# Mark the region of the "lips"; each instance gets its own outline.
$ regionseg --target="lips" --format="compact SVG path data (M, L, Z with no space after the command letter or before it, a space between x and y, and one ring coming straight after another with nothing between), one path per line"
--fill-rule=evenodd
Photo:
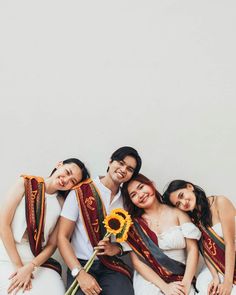
M64 182L60 177L58 180L60 186L64 187Z

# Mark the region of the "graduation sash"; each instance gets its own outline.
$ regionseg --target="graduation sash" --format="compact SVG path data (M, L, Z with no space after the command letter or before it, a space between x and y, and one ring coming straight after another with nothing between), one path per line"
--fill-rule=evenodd
M104 235L106 234L106 230L103 224L103 221L106 215L106 211L101 199L99 191L91 179L88 179L82 182L74 188L83 222L90 242L93 247L97 246L98 242L103 239ZM103 256L98 256L99 260L108 268L121 273L131 278L131 269L120 259L114 256L101 255Z
M181 281L183 278L185 270L185 265L182 263L171 258L164 254L162 250L159 247L157 238L154 232L151 231L142 218L133 218L133 224L130 228L128 235L128 243L135 252L141 259L141 260L149 266L167 283L175 281Z
M217 271L224 275L225 273L225 244L223 239L210 227L206 228L200 223L196 224L200 230L202 234L201 238L199 242L199 247L202 254L213 266ZM234 269L234 272L233 283L236 284L236 269Z
M39 177L33 176L22 175L24 179L25 191L25 208L27 228L28 237L31 250L34 256L37 256L43 249L42 245L44 236L44 231L45 209L45 186L43 178ZM54 258L50 258L45 262L41 266L50 268L56 271L61 275L61 266Z

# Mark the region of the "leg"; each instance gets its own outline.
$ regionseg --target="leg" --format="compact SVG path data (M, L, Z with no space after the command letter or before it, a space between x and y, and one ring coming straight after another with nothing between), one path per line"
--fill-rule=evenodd
M115 271L110 270L103 266L103 268L102 272L98 272L100 273L98 277L98 282L102 289L101 295L118 295L122 294L123 295L134 295L134 293L133 286L131 281L127 276Z

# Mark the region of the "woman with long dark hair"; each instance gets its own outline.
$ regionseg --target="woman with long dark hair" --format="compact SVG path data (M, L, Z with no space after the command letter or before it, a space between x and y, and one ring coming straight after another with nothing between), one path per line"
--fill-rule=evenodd
M182 180L173 180L168 186L163 196L164 201L165 203L176 207L188 213L191 218L201 231L202 233L202 237L199 243L200 249L206 263L200 272L197 279L197 287L201 294L218 294L223 295L236 294L235 247L235 209L232 203L225 196L213 196L207 197L203 189L196 185L188 181Z
M0 223L0 295L13 294L23 294L26 290L28 294L33 295L52 294L63 295L65 291L64 285L60 276L61 270L59 263L50 257L54 253L57 243L57 234L58 228L57 221L59 217L63 201L70 189L83 180L90 176L83 163L79 159L71 158L59 163L48 178L45 178L27 175L22 175L8 193L5 203L1 206Z
M168 295L173 294L196 294L192 285L198 259L198 252L196 240L200 238L200 231L191 222L188 215L175 208L166 205L162 203L162 197L155 187L151 180L140 174L124 185L122 189L122 194L124 198L125 207L132 216L133 223L128 234L128 242L132 249L131 258L135 270L134 277L134 285L135 295L147 294L154 295L164 294Z

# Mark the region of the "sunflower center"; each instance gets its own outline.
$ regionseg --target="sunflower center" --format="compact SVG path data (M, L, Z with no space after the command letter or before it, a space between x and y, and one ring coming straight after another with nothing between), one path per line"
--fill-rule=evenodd
M109 220L108 223L109 227L113 229L114 230L118 230L120 227L120 221L117 219L113 218Z

